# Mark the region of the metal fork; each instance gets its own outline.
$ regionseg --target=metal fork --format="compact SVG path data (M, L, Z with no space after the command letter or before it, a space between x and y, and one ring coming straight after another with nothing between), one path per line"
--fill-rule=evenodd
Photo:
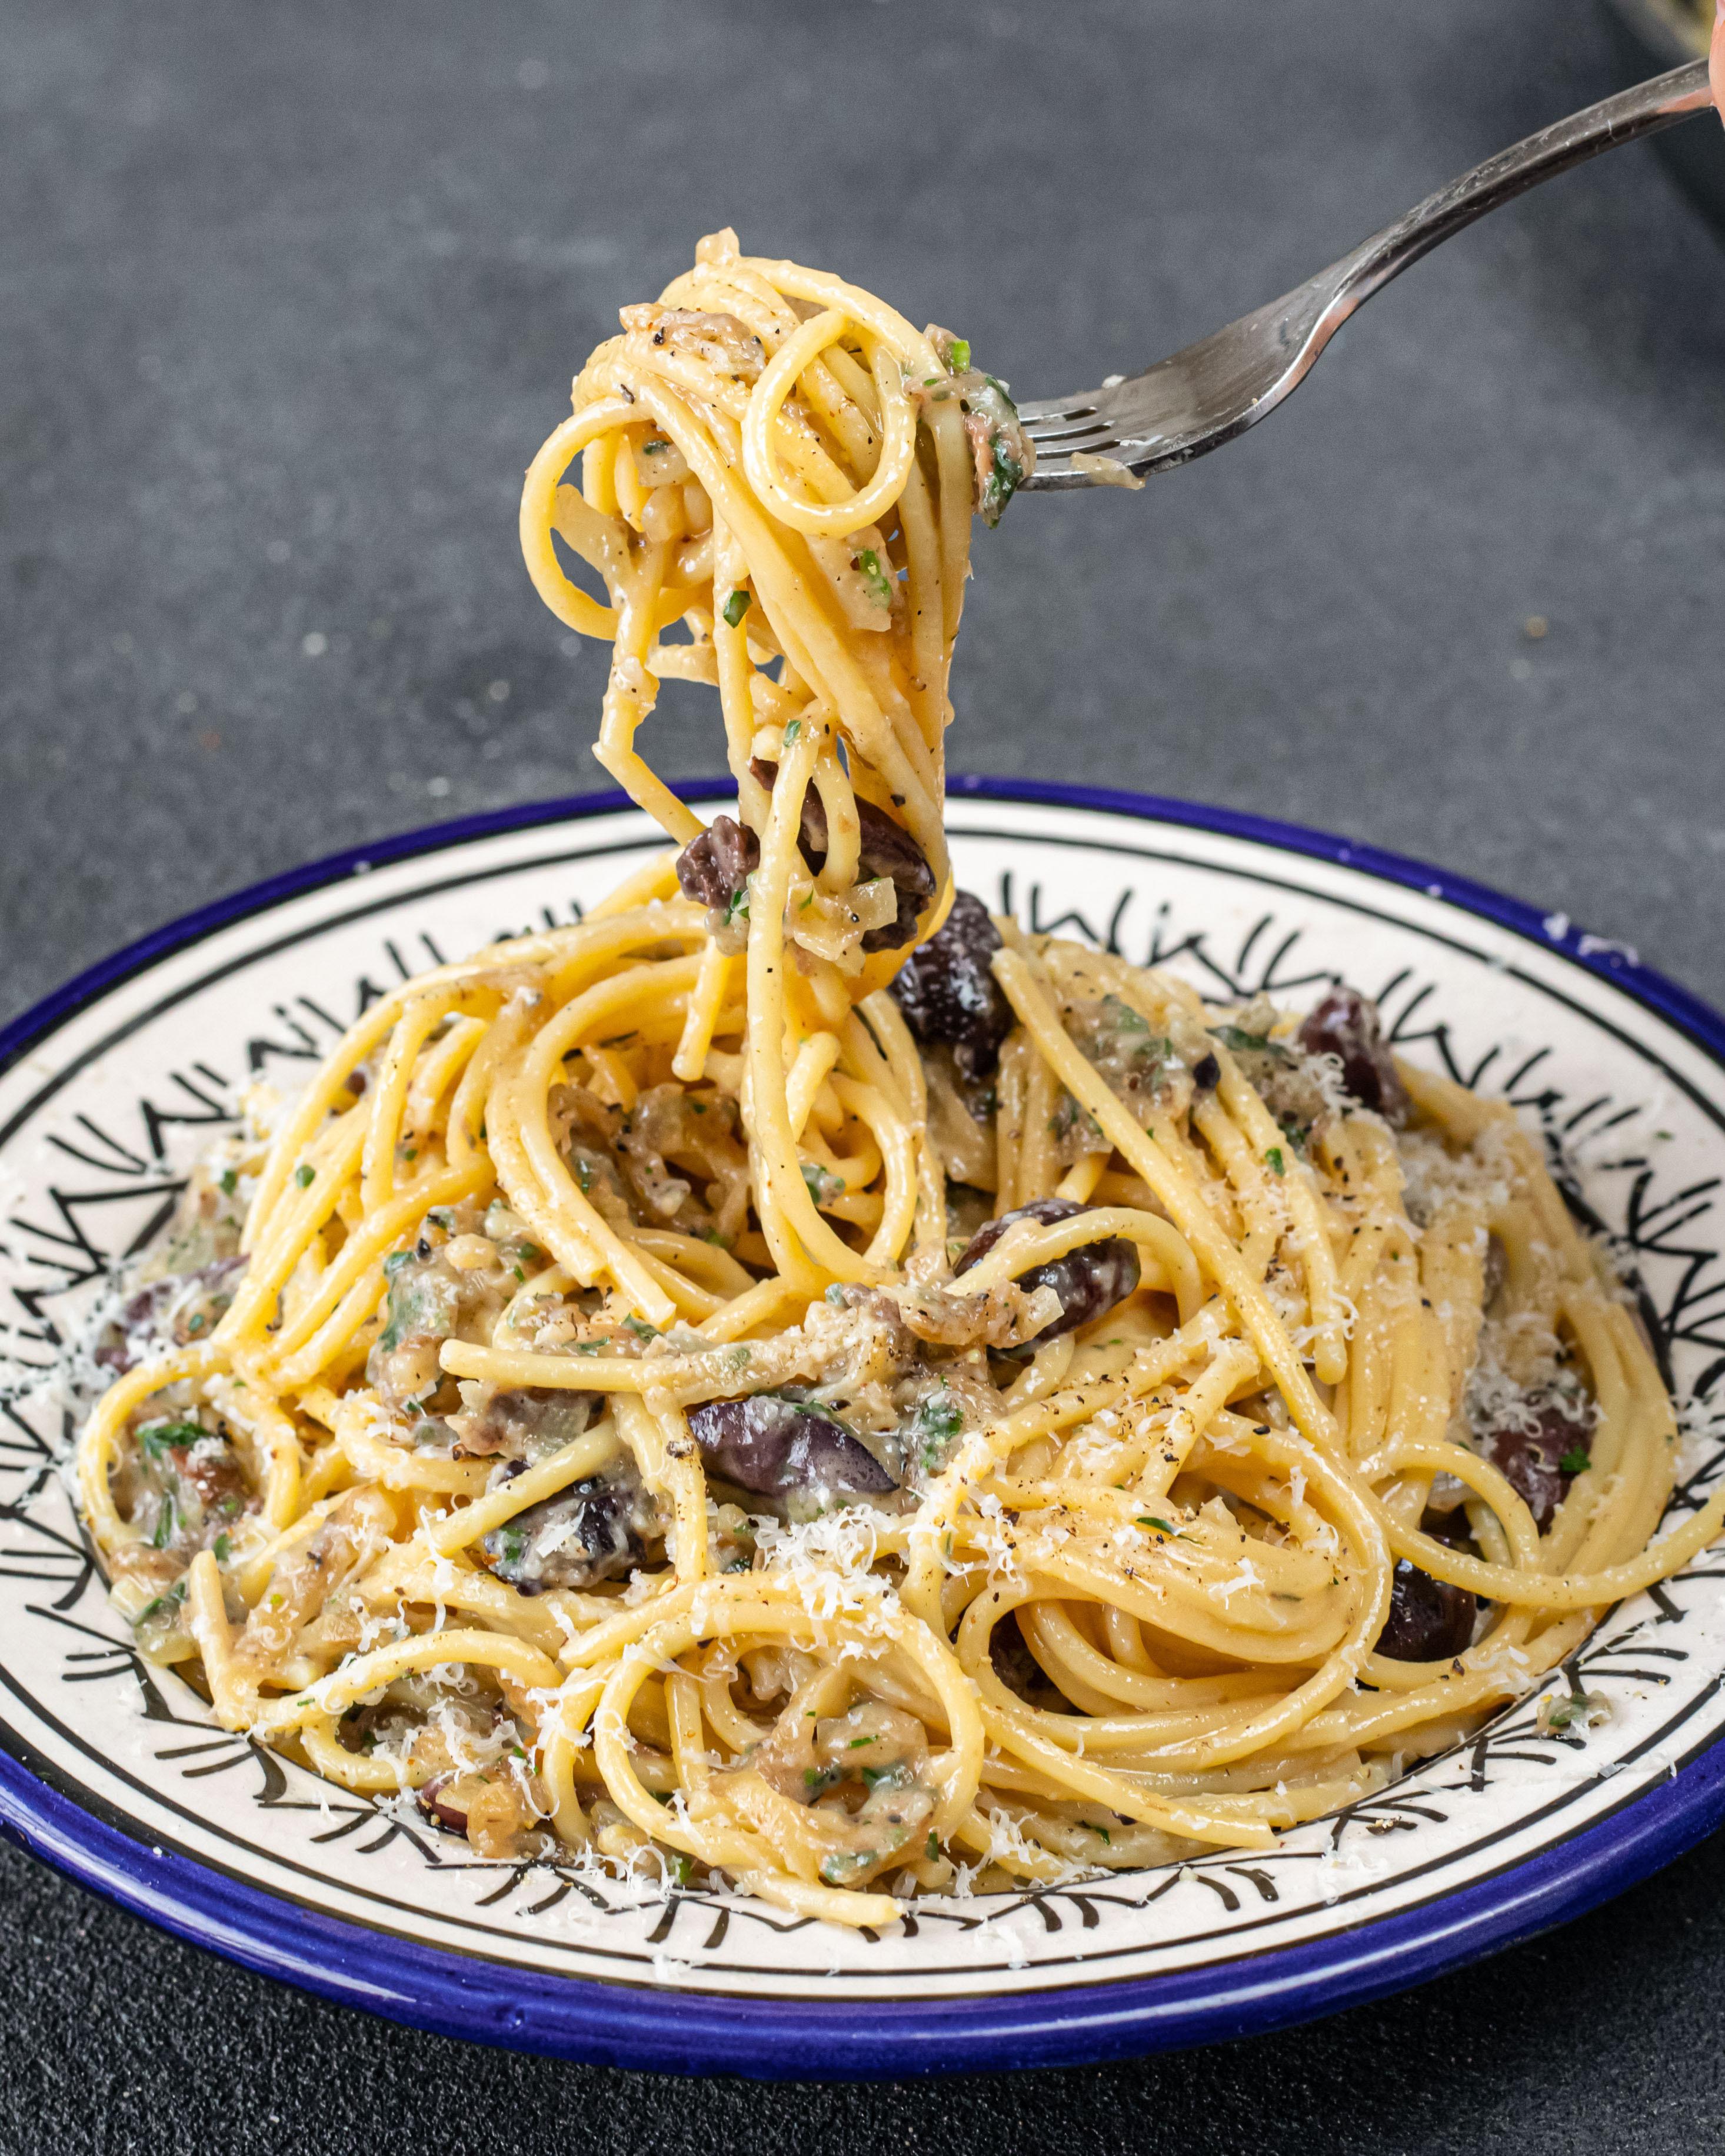
M1120 465L1141 476L1183 464L1230 441L1265 417L1300 385L1343 322L1399 273L1463 227L1524 191L1610 147L1640 138L1711 107L1707 62L1699 59L1550 126L1461 176L1293 291L1131 377L1113 377L1099 389L1074 396L1023 403L1018 408L1036 448L1036 465L1027 487L1043 490L1122 481ZM1085 469L1086 458L1111 460Z

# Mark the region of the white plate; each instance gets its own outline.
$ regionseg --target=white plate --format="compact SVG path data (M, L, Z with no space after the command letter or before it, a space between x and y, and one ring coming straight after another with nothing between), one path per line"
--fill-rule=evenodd
M1531 1698L1394 1789L1256 1852L1034 1893L928 1902L884 1934L845 1933L709 1892L658 1895L541 1866L482 1863L451 1836L408 1826L214 1724L187 1686L141 1664L107 1601L59 1474L64 1419L21 1392L0 1429L0 1821L53 1862L185 1935L314 1989L449 2033L623 2063L796 2076L904 2072L1088 2058L1270 2027L1414 1981L1590 1904L1689 1845L1725 1810L1725 1576L1712 1558L1613 1613L1575 1660L1572 1681L1609 1699L1611 1720L1583 1738L1538 1735ZM1725 1024L1621 952L1434 870L1236 817L1091 793L975 781L956 788L949 819L960 881L1038 929L1058 928L1179 969L1210 994L1308 999L1333 975L1379 997L1403 1053L1509 1095L1560 1151L1572 1194L1639 1267L1645 1314L1682 1395L1706 1394L1725 1355L1717 1193L1725 1166ZM504 933L569 920L661 839L610 798L446 827L302 871L165 932L62 991L0 1041L1 1350L37 1366L110 1265L154 1231L186 1170L254 1075L293 1080L383 988ZM1704 1398L1694 1412L1679 1509L1694 1507L1725 1459L1707 1435Z

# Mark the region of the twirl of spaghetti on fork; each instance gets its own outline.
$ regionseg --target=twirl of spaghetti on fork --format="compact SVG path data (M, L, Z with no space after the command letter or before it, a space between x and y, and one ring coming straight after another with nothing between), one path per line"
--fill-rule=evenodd
M500 943L407 982L367 1010L295 1100L266 1100L194 1174L171 1235L128 1286L99 1350L114 1373L78 1450L83 1515L144 1650L197 1682L218 1716L352 1790L413 1799L484 1856L581 1859L734 1887L834 1922L881 1926L916 1892L1048 1881L1266 1843L1449 1744L1573 1650L1605 1606L1677 1568L1720 1531L1725 1494L1653 1545L1672 1484L1672 1408L1632 1313L1507 1108L1394 1060L1370 1004L1339 984L1309 1014L1206 1007L1182 981L1014 924L953 887L942 829L943 741L973 514L994 521L1031 460L1007 393L952 337L828 275L742 254L727 231L590 358L524 487L521 540L535 585L562 623L613 646L597 754L674 844L575 926ZM718 688L738 811L706 825L643 762L636 741L666 675Z

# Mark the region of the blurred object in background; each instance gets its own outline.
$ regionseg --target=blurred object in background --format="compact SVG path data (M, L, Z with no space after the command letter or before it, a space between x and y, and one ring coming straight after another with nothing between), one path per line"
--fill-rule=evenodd
M1666 70L1707 53L1715 18L1714 0L1604 0L1604 8L1621 60L1625 81ZM1725 131L1697 126L1670 131L1658 138L1658 151L1688 194L1717 223L1725 228Z

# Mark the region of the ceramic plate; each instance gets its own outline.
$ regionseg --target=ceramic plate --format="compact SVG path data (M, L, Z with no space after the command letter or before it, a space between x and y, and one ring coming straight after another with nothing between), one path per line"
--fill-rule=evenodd
M216 1726L188 1686L141 1663L113 1614L59 1476L69 1418L13 1371L0 1426L0 1824L48 1861L180 1935L323 1994L442 2033L624 2065L808 2078L1077 2061L1266 2030L1412 1984L1581 1911L1697 1840L1725 1811L1725 1565L1717 1555L1611 1614L1553 1686L1604 1693L1610 1718L1584 1738L1541 1734L1534 1697L1381 1794L1253 1852L1027 1893L927 1901L885 1933L840 1933L741 1898L601 1882L552 1866L485 1863L438 1830L410 1826ZM1725 1363L1725 1284L1718 1194L1725 1168L1725 1023L1617 947L1440 872L1302 831L1134 797L991 781L957 785L949 817L960 881L1024 921L1178 968L1213 997L1269 992L1296 1005L1337 974L1379 998L1403 1054L1508 1096L1547 1139L1572 1203L1635 1269L1643 1314L1686 1406L1679 1517L1725 1468L1707 1403ZM254 1076L292 1084L392 983L505 933L571 921L662 840L609 796L466 821L336 859L244 894L140 943L53 997L0 1040L0 1344L16 1365L42 1367L112 1265L155 1231L188 1167Z

